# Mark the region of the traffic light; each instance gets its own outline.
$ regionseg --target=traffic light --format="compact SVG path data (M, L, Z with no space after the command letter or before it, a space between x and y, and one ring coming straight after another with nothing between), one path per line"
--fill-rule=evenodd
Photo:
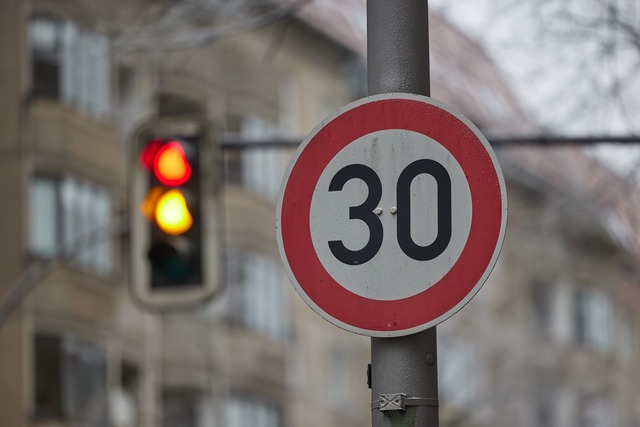
M145 124L136 132L130 157L131 195L131 253L132 289L135 300L147 307L159 309L179 307L204 300L212 296L218 288L218 274L219 268L217 244L216 173L217 160L211 136L211 129L204 121L193 117L157 119Z

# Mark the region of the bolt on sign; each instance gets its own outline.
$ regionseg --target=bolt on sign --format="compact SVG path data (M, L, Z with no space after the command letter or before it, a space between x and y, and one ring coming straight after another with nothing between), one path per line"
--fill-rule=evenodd
M472 122L449 107L428 97L409 94L383 94L362 99L345 106L320 123L301 144L288 168L279 194L276 217L278 245L287 274L298 293L309 306L328 321L348 331L374 337L391 337L412 334L439 324L459 310L477 293L488 277L498 257L505 234L507 207L504 179L495 155L486 139Z

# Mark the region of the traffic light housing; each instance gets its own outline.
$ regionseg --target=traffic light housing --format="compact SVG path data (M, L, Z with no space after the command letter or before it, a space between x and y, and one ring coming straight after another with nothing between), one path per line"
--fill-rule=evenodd
M211 127L202 119L194 117L172 117L152 120L140 127L135 134L129 158L130 183L131 251L131 273L133 299L150 309L167 309L190 305L207 299L214 295L219 286L218 226L217 213L217 158Z

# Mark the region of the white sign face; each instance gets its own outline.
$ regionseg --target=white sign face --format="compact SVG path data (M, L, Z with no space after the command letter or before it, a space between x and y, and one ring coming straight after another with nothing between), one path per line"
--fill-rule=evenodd
M295 288L308 305L327 320L347 330L365 335L385 337L411 334L434 326L452 315L471 299L486 280L499 254L506 227L506 194L502 174L488 142L470 121L448 107L427 97L405 94L387 94L370 97L348 105L319 125L302 143L289 167L279 196L277 212L278 244L286 271Z
M310 217L311 236L317 256L328 273L350 291L364 297L380 300L395 300L410 297L427 289L443 277L457 260L465 245L471 225L471 195L465 175L455 158L442 146L427 136L411 131L395 129L375 132L359 138L341 150L325 168L319 179L312 199ZM430 159L446 167L451 182L450 221L453 226L450 241L440 256L425 262L407 255L400 246L397 237L397 221L410 221L410 239L421 248L434 243L438 234L438 184L433 176L426 173L418 174L408 185L410 218L397 211L397 185L401 172L417 159ZM341 191L324 191L339 171L353 164L367 165L380 180L381 188L376 214L381 226L370 230L366 222L349 218L349 209L365 202L371 193L366 181L354 178L346 182ZM345 247L353 251L365 247L370 240L377 238L376 233L382 234L381 245L373 257L357 269L358 274L354 275L354 266L340 261L331 251L328 241L342 241ZM406 286L389 286L394 283L402 283Z

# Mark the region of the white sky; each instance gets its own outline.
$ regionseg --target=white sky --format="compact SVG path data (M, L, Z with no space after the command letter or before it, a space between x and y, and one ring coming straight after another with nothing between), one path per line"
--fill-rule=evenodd
M630 67L639 56L636 52L622 51L615 61L585 61L585 52L596 48L595 43L589 43L587 39L576 40L546 39L535 32L534 17L530 16L531 8L523 5L537 0L522 0L520 5L506 10L502 8L504 0L430 0L429 5L442 13L483 46L501 68L525 109L555 133L565 135L585 135L640 134L640 120L634 120L640 113L640 78L634 80L634 84L624 88L625 109L615 101L598 98L596 83L589 79L590 73L600 76L605 69ZM593 151L615 169L627 174L630 168L635 168L640 158L640 146L626 147L608 145L599 147ZM588 4L584 0L557 0L565 2L563 7L572 1L578 9ZM586 68L583 79L580 66Z

